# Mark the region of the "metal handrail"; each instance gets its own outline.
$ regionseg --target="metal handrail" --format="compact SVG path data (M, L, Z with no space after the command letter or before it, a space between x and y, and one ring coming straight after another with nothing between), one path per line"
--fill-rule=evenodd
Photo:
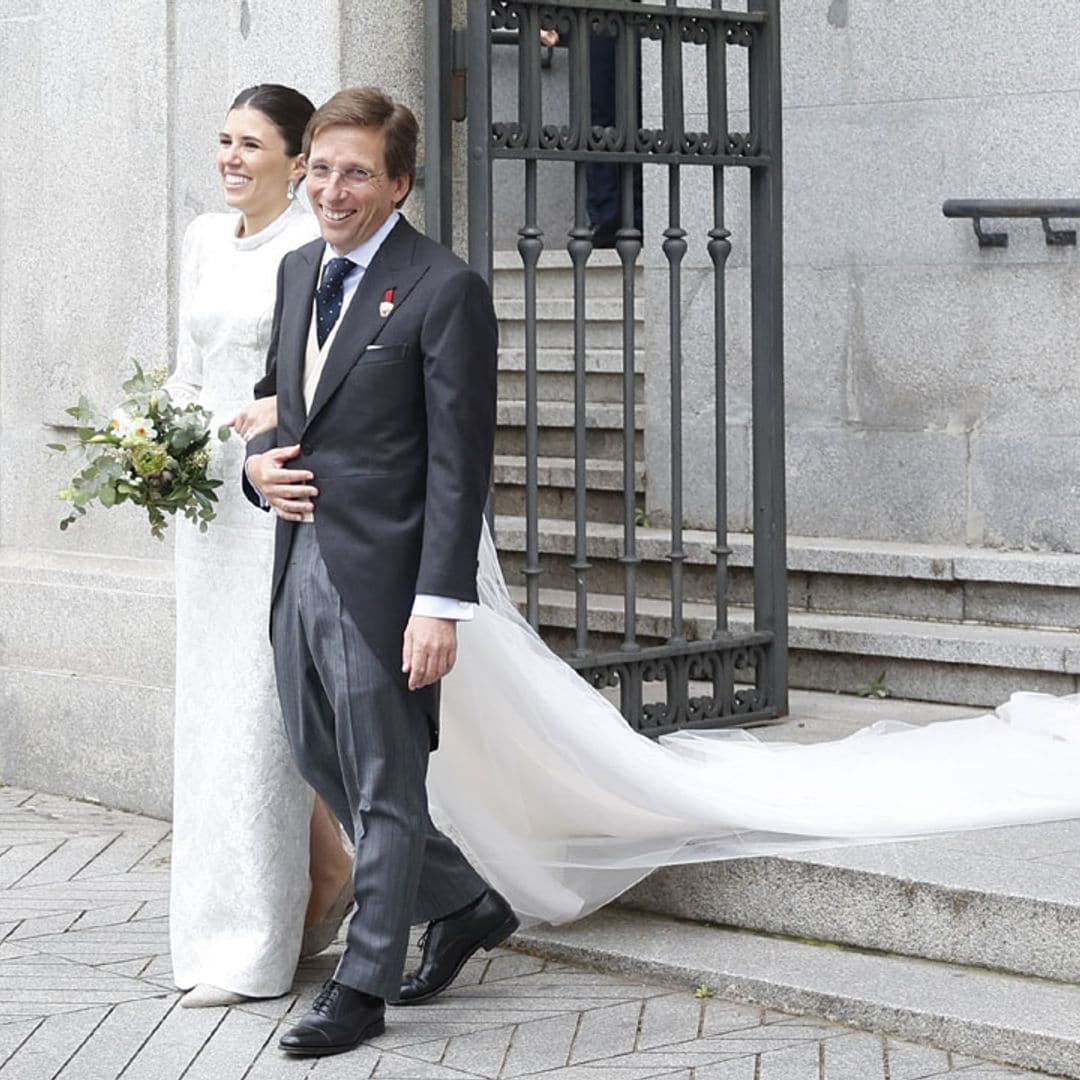
M1056 230L1050 226L1050 218L1080 218L1080 199L1015 199L1011 200L993 199L950 199L943 202L942 211L947 218L968 218L972 220L973 228L980 247L1008 247L1008 236L1007 232L985 232L981 226L982 219L1021 218L1037 218L1041 220L1047 244L1053 246L1067 246L1076 244L1076 230Z

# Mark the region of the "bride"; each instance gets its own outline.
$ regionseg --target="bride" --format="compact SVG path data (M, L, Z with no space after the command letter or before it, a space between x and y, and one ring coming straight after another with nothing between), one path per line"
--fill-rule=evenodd
M231 1004L248 997L273 997L288 991L299 954L318 952L331 942L351 899L351 865L335 821L295 770L278 708L267 629L273 524L250 508L236 481L244 455L242 438L224 443L212 468L220 480L218 515L205 535L184 521L176 528L176 664L173 837L170 920L174 981L188 992L181 1002L185 1007ZM230 106L219 139L217 162L229 211L196 217L185 234L182 254L177 362L166 388L178 403L197 401L244 436L275 424L273 400L241 409L262 369L270 333L277 267L282 255L315 236L314 218L292 197L303 173L300 143L313 103L291 88L266 83L243 91Z

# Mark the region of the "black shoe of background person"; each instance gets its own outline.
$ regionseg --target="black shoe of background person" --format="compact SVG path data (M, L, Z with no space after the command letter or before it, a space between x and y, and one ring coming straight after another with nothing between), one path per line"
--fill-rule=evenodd
M368 1039L384 1033L385 1028L383 1000L328 978L310 1008L300 1021L280 1038L279 1047L288 1054L300 1056L328 1056L348 1051Z
M403 979L399 998L394 1004L403 1006L420 1004L434 997L448 987L471 956L480 949L490 950L506 939L518 928L519 922L506 900L491 888L466 907L430 924L421 939L422 956L420 966Z
M617 231L617 227L613 225L594 225L592 228L592 244L594 249L612 249L616 247Z

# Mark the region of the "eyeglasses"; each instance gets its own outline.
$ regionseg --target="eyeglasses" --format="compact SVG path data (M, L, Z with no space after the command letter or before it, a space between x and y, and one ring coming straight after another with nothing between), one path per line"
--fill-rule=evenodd
M335 173L341 178L342 185L353 190L361 189L374 179L384 174L374 173L359 167L352 167L345 169L334 169L324 162L315 162L308 167L308 172L311 177L320 182L328 182Z

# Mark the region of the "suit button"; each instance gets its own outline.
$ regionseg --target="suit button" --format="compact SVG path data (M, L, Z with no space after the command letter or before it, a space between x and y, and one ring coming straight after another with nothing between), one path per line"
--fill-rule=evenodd
M310 443L305 443L301 445L301 454L304 456L309 456L313 453L313 448Z

